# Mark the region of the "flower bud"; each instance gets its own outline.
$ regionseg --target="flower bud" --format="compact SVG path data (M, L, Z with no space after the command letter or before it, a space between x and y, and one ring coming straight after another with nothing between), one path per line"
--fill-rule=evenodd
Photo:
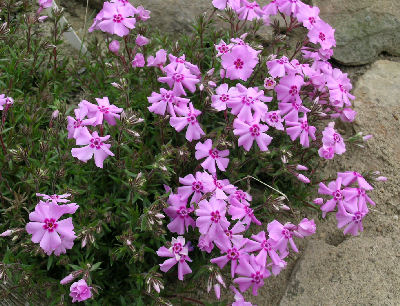
M309 169L307 167L299 164L296 166L296 170L301 171L306 171Z
M135 45L142 46L147 45L149 43L149 39L141 35L138 35L135 42L137 44Z
M376 178L376 181L383 181L383 182L387 181L387 177L381 176L380 176Z
M213 81L209 81L208 84L209 86L214 88L215 87L218 85L214 82Z
M298 174L297 176L298 180L302 181L304 183L310 183L310 180L305 176L301 174Z
M0 237L6 237L11 235L12 233L13 235L14 230L10 229L8 230L7 230L0 234Z
M56 119L57 118L59 114L59 110L55 110L55 112L54 110L51 117L53 118L51 119Z
M71 282L75 279L75 275L74 277L73 273L72 273L68 275L59 282L61 283L59 284L64 285Z
M113 40L109 45L109 50L113 53L117 55L119 51L120 47L120 45L119 41L115 40Z
M365 135L367 136L363 136L362 138L364 142L365 142L373 137L373 135Z
M322 198L317 198L313 200L313 203L318 205L322 205L324 202Z

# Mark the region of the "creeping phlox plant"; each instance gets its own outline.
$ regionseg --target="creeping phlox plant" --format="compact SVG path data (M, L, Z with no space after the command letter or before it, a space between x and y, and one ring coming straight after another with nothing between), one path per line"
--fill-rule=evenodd
M347 76L329 62L335 46L334 29L319 17L319 9L305 4L298 0L273 0L264 7L246 0L213 0L214 11L207 19L203 16L197 29L200 39L200 49L198 53L188 47L186 56L177 43L170 48L145 36L144 25L151 13L142 6L135 7L127 0L115 0L105 3L88 30L105 32L111 61L103 66L106 71L115 68L110 86L127 101L124 108L118 107L111 96L95 99L97 104L84 100L72 107L74 116L67 116L65 127L69 149L75 164L94 158L94 165L80 165L92 169L90 173L106 173L112 190L119 189L109 181L119 175L129 175L129 187L136 186L136 195L129 194L126 206L140 198L145 203L119 216L110 209L109 219L114 218L119 226L115 233L108 229L123 245L118 251L105 253L113 259L126 252L144 262L144 252L155 266L149 270L133 273L139 291L161 304L171 305L165 298L197 301L190 297L164 294L163 276L157 269L169 275L176 273L178 280L193 281L206 270L208 274L207 291L214 289L217 300L221 298L221 287L232 289L234 306L253 305L240 294L249 291L256 296L267 278L278 275L286 266L290 251L299 252L294 238L304 238L317 232L315 222L307 218L293 222L281 222L275 218L278 213L295 210L296 194L288 194L284 188L293 184L302 198L306 187L317 184L316 169L320 163L346 152L346 143L357 140L367 140L371 135L345 139L335 127L335 121L353 122L357 113L352 108L351 82ZM31 213L25 228L33 244L38 244L47 256L58 256L71 253L76 239L82 239L81 248L94 241L94 232L101 232L98 226L89 235L84 231L75 234L73 219L77 216L78 205L69 201L70 193L49 195L36 193L42 198ZM387 180L378 173L363 175L353 171L339 172L335 181L319 183L318 193L324 196L306 204L320 210L324 219L329 212L336 212L337 228L344 228L344 234L358 235L363 229L362 222L374 201L366 194L374 188L366 179ZM98 294L94 272L101 266L99 262L85 267L69 264L74 270L59 282L62 286L72 282L69 294L73 302L85 301ZM139 132L124 129L131 120L148 125L142 131L150 137L155 121L160 127L159 135L149 144L163 151L154 158L153 166L141 165L138 154L151 155L144 145L137 154L134 145L124 146L127 136L140 137ZM135 91L146 92L145 107L136 109L144 112L145 119L131 115L130 90L125 77L130 74L151 80L150 90L139 80ZM3 153L8 154L2 132L14 100L2 93L0 100L2 115L0 137ZM271 26L274 31L274 39L268 47L257 44L256 34L260 28ZM286 36L302 26L307 33L292 51L285 44ZM215 15L229 26L225 32L215 32L211 41L206 32ZM267 188L269 195L263 202L251 195L250 181ZM52 5L52 0L39 0L38 19L42 11ZM157 171L169 173L152 185L144 183L156 177ZM24 230L14 228L4 231L0 236L6 238ZM133 174L128 168L137 161L142 170ZM183 164L164 166L174 157ZM135 215L140 224L134 226L128 215ZM61 113L57 110L52 115L49 126ZM113 175L111 164L123 170ZM150 196L145 187L157 189ZM131 162L121 159L125 152ZM246 165L245 174L237 172ZM203 262L208 261L200 269L197 262ZM79 201L81 210L87 205ZM149 169L148 176L141 172ZM55 50L52 58L57 62ZM169 233L162 231L165 225Z

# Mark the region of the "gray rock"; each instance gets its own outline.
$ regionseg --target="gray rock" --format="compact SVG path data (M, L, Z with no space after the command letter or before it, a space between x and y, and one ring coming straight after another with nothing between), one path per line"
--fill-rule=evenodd
M337 61L345 65L360 65L373 62L381 52L386 52L392 55L400 55L400 1L396 0L333 0L313 0L313 4L319 7L321 11L321 16L324 20L332 25L336 30L335 34L337 42L337 46L335 50L334 57Z

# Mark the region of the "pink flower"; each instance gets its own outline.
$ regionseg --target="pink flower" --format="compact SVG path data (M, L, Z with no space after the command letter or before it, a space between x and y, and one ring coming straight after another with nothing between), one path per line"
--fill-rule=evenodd
M209 171L211 173L216 173L216 168L215 163L221 171L225 171L227 167L229 162L228 158L225 157L229 155L229 150L220 151L212 147L212 139L207 139L204 143L198 142L195 147L196 151L195 154L195 158L198 160L206 158L201 165L204 169Z
M303 10L306 5L302 2L299 0L277 0L277 4L280 11L286 15L289 16L293 14L293 15L297 15L299 12Z
M184 275L191 273L192 271L186 261L193 262L188 256L189 251L187 246L185 245L185 241L184 237L179 236L176 238L172 238L171 245L169 249L163 246L157 252L158 257L171 257L163 262L165 263L160 264L160 271L166 272L170 270L174 265L178 263L178 279L183 281Z
M115 40L113 40L109 45L109 50L113 53L117 55L119 51L120 47L120 45L119 41Z
M343 233L346 234L351 233L354 237L358 235L360 231L363 231L363 227L362 222L363 218L367 215L368 209L366 205L362 201L358 201L346 206L346 210L343 206L341 208L340 205L337 214L336 212L336 217L338 224L338 228L342 228L342 227L346 226Z
M67 127L68 133L68 139L76 138L74 139L76 139L80 137L82 131L87 128L84 126L94 125L97 120L96 117L95 117L88 119L84 119L87 115L88 114L88 110L86 106L82 105L83 106L79 108L74 110L75 116L75 118L68 116L67 119L68 123Z
M264 8L263 6L263 11L265 15L277 15L278 13L278 1L280 0L271 0L271 2L267 5Z
M71 273L69 274L60 281L60 284L64 285L69 283L73 281L74 280L76 276L74 276L74 273Z
M259 52L246 45L238 45L233 47L229 53L226 53L221 56L223 69L226 69L226 77L232 80L240 79L246 82L253 72L254 68L259 62L258 57Z
M278 130L284 130L284 127L282 123L283 122L283 118L282 120L279 109L278 111L272 111L265 113L263 120L264 121L270 126L271 126L277 129Z
M330 122L327 126L322 133L323 135L322 141L324 147L331 147L333 148L335 153L338 154L343 154L346 150L345 144L342 137L334 128L334 122Z
M293 122L287 121L286 124L291 127L286 128L286 132L290 137L293 142L296 139L300 136L300 144L305 147L309 147L309 138L310 136L313 140L317 140L316 139L315 135L316 129L314 126L310 126L308 125L307 116L308 115L304 114L303 118L299 119L299 122Z
M248 152L252 146L254 141L256 141L258 146L261 151L268 151L268 145L272 142L272 137L264 133L268 130L268 126L260 124L259 121L254 121L247 123L235 118L233 126L234 128L234 135L238 135L240 136L238 140L238 145L243 147Z
M213 178L208 173L204 172L196 172L195 177L191 174L187 175L183 178L179 178L179 183L185 186L178 187L178 193L181 197L182 200L186 200L193 194L194 194L191 200L191 204L193 202L197 203L201 198L203 194L210 192L214 190Z
M185 136L188 141L197 140L203 135L205 135L196 118L202 113L193 107L192 103L190 103L189 108L183 115L183 117L170 117L170 125L175 128L176 131L179 132L188 126Z
M252 286L252 294L257 297L258 293L258 288L262 287L264 284L263 278L264 279L270 276L270 272L266 268L262 266L257 264L254 255L247 257L242 257L239 262L240 262L239 266L236 269L236 273L243 276L238 278L234 279L234 283L239 285L240 292L243 292L247 290Z
M157 67L161 69L165 64L167 60L167 52L163 49L161 49L156 52L156 57L150 56L147 58L147 66L150 67Z
M303 218L298 225L296 230L295 231L296 236L300 237L301 238L313 235L316 231L316 226L314 220L310 220L306 218Z
M355 205L357 201L360 201L363 205L367 203L374 206L376 205L374 201L367 195L364 189L360 188L351 188L347 187L342 191L343 195L345 198L344 206L347 207L347 205Z
M170 194L168 201L169 207L165 208L164 211L172 220L167 226L170 231L177 234L182 235L189 230L189 226L195 228L195 224L194 220L189 215L194 211L193 206L187 207L187 200L182 200L179 194Z
M167 75L166 77L158 77L158 81L162 83L166 83L172 88L174 93L178 96L182 95L186 96L186 91L185 93L184 87L188 89L192 93L194 93L196 89L196 84L200 81L196 75L190 73L189 69L186 68L185 65L178 65L174 68L169 65L164 69Z
M327 160L333 159L335 152L334 148L332 147L325 147L323 146L318 150L319 156L325 159L329 159Z
M312 111L302 105L302 101L299 99L296 100L286 103L278 103L278 107L281 115L285 115L284 118L287 121L293 122L297 122L299 119L299 112L303 112L304 113Z
M131 64L133 68L140 67L144 67L145 65L145 59L142 53L137 53L131 63Z
M218 180L216 176L214 175L213 179L214 181L215 189L213 195L218 199L225 200L229 197L225 194L227 193L229 194L237 188L231 184L230 184L229 180L226 179L222 180Z
M65 198L67 198L71 196L71 194L67 194L57 195L58 194L49 195L38 193L36 193L36 196L41 197L47 202L52 202L56 204L61 203L67 203L71 201Z
M116 118L119 119L120 117L119 113L120 113L124 110L114 105L110 105L108 97L103 97L102 99L96 98L98 105L93 104L85 100L82 101L79 105L82 109L82 106L86 106L88 110L87 116L90 118L96 117L95 125L103 124L103 119L107 121L111 125L116 125Z
M294 72L294 68L290 63L287 57L285 56L284 56L279 59L273 59L267 62L267 67L269 71L269 74L274 78L278 78L285 76L285 74Z
M135 41L136 45L140 46L144 46L148 44L149 43L149 39L141 35L138 35Z
M40 247L49 255L62 245L62 240L67 240L72 241L76 238L72 222L72 218L68 218L63 220L59 220L65 213L71 213L71 209L66 205L59 205L49 201L48 203L40 201L36 206L34 212L29 213L29 219L31 222L27 223L26 228L27 232L32 235L32 242L36 243L40 243ZM67 248L69 249L73 247L72 246Z
M297 253L298 251L297 247L294 242L293 237L294 230L296 229L296 226L290 223L283 225L276 220L274 220L268 224L267 228L269 233L269 237L276 243L275 245L276 249L280 251L281 254L287 252L288 247L287 246L289 242L292 247L293 251Z
M213 0L212 3L214 7L220 10L224 10L226 8L228 0Z
M91 291L92 287L89 287L84 279L82 279L77 282L73 283L70 288L70 297L72 297L72 301L73 303L77 302L81 302L86 300L92 297L92 295Z
M168 90L161 88L159 93L153 92L151 96L147 98L152 105L148 107L149 111L159 115L165 115L166 110L171 116L176 117L176 112L179 114L185 114L188 109L187 105L190 101L189 99L178 97L175 95L173 91Z
M234 87L229 88L229 85L224 83L219 86L216 90L216 95L211 96L212 102L211 106L217 110L220 111L225 110L227 107L227 103L231 103L239 100L237 89L238 88Z
M311 29L318 20L320 20L319 13L320 11L318 7L312 7L308 5L305 5L297 12L296 17L299 22L303 23L304 27L305 27L309 30Z
M207 239L210 241L214 241L223 244L225 240L224 230L229 227L230 223L225 217L226 209L226 203L222 200L218 200L213 197L209 201L205 200L200 201L198 205L199 209L196 209L195 213L198 217L196 221L196 225L199 229L199 232L204 235L207 235Z
M332 74L327 76L327 86L329 90L330 100L333 105L337 107L343 107L343 104L346 104L347 106L351 106L351 102L350 99L353 100L356 98L348 92L352 89L352 85L349 78L347 77L347 73L342 73L340 69L336 68L332 70Z
M11 97L7 97L3 94L1 94L0 97L0 110L5 110L3 109L7 110L14 102L14 101Z
M218 53L217 52L217 57L218 57L224 54L228 53L233 46L232 44L227 44L223 41L225 40L221 40L219 44L215 45L215 49L216 49Z
M213 242L209 240L207 235L200 235L199 239L198 244L199 249L204 252L211 253L211 252L214 247L214 246Z
M322 20L317 20L314 25L308 33L308 37L312 43L316 44L319 43L323 49L331 49L331 48L336 46L336 42L334 36L334 34L335 30L328 24Z
M226 245L217 244L222 254L226 254L219 257L211 259L210 262L218 265L219 269L223 269L225 265L229 262L231 262L231 275L233 279L238 264L238 260L242 257L248 255L243 249L248 239L242 237L242 239L237 239L231 242L231 241Z
M201 74L201 72L198 67L198 66L186 61L184 53L182 56L178 57L175 56L171 54L168 55L168 56L170 63L164 68L171 67L167 69L170 69L175 70L179 65L183 65L186 67L185 68L189 69L190 73L194 74L195 76L199 78Z
M252 2L250 2L246 0L242 0L241 3L241 7L235 10L238 15L239 20L249 20L260 19L264 14L264 13L260 8L257 2L256 1Z
M231 204L229 207L229 213L232 217L233 220L239 220L248 227L249 227L251 222L261 226L261 222L255 217L253 209L250 208L249 204L245 202L241 202L238 200L234 198L230 198L229 204L230 203Z
M277 97L281 102L286 103L284 102L296 101L300 99L300 96L299 96L301 88L304 84L304 80L302 76L293 74L292 74L282 78L279 83L275 88L276 94L277 92Z
M250 302L246 302L244 299L244 298L236 288L232 286L230 286L230 288L234 293L235 294L234 296L235 302L232 303L232 306L253 306Z
M275 265L282 265L282 261L277 253L275 248L276 242L271 239L267 239L264 231L262 231L257 234L250 237L254 240L249 240L246 245L245 251L250 252L255 252L259 251L258 255L255 258L256 263L262 266L266 267L267 263L268 255L271 259Z
M357 182L360 188L364 189L365 190L373 190L373 187L365 180L361 174L357 172L347 171L348 172L338 173L338 177L342 178L342 183L344 186L348 186L355 182Z
M231 113L238 116L236 117L242 121L249 122L256 120L259 120L268 110L268 106L263 102L270 102L273 98L264 96L264 91L262 90L258 91L258 87L247 88L240 84L237 84L237 97L240 99L232 99L231 101L227 102L227 106L231 108Z
M264 87L268 90L274 89L276 85L276 81L275 80L273 77L267 77L266 79L265 77L264 83Z
M132 17L132 13L130 9L129 9L124 6L120 6L115 3L105 2L103 6L102 12L102 16L101 20L97 24L97 26L101 31L106 32L111 34L115 34L121 37L128 35L131 29L135 28L136 19Z
M119 6L123 7L124 10L128 12L126 13L130 15L128 16L134 16L139 11L128 1L130 0L113 0L109 1L112 3L116 3Z
M341 189L342 183L342 178L339 176L336 180L329 183L327 187L322 181L319 185L318 193L321 194L328 195L332 196L332 199L328 200L325 204L321 206L321 209L323 213L323 217L325 217L327 212L331 212L331 211L335 210L337 204L339 204L339 207L344 205L343 204L344 197L343 194L343 190Z
M85 163L89 160L94 156L95 163L98 168L103 168L103 163L105 159L109 156L115 156L109 149L112 145L104 143L106 141L110 138L110 134L104 137L100 137L96 131L91 135L87 129L82 131L80 136L75 143L78 145L87 145L79 148L74 148L71 150L72 156L77 158Z
M38 0L38 3L41 8L45 9L51 7L53 3L53 0Z
M137 19L140 20L145 21L149 19L150 17L150 13L152 13L148 10L144 9L144 7L142 6L138 6L137 9Z

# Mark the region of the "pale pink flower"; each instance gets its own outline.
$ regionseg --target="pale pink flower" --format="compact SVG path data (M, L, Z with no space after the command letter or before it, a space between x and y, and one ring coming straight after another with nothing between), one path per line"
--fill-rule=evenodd
M104 137L100 137L96 131L91 135L87 129L82 132L80 136L76 141L76 145L87 145L79 148L74 148L71 150L72 156L77 158L85 163L89 160L94 156L95 163L98 168L103 168L103 163L105 159L109 156L115 156L109 149L112 145L104 143L106 141L110 138L110 134Z
M130 15L128 16L134 16L139 11L128 1L130 0L113 0L109 1L112 3L116 3L118 6L122 6L125 11Z
M179 114L184 114L188 111L188 106L187 106L190 101L189 99L178 97L175 95L173 91L168 90L161 88L159 93L153 92L151 96L147 98L152 105L148 107L149 111L159 115L165 115L166 110L171 116L176 117L176 112Z
M289 59L285 56L283 56L279 59L275 59L275 58L269 61L267 61L267 67L269 71L269 74L274 78L279 78L285 76L285 74L294 72L294 67L290 64Z
M224 244L225 240L224 230L229 227L230 223L225 217L226 211L226 205L225 201L217 199L213 197L209 201L205 200L200 201L198 205L199 209L196 209L195 213L198 217L196 221L196 225L198 228L200 233L207 236L207 240L212 241L219 242L220 244Z
M167 54L166 50L162 49L161 49L156 52L156 56L149 56L147 59L147 66L150 67L157 67L161 69L163 68L167 60Z
M252 2L250 2L246 0L242 0L241 3L241 7L235 10L238 15L239 20L249 20L260 19L264 14L263 9L262 11L260 7L256 1Z
M227 107L231 108L231 113L238 116L236 117L240 120L246 122L258 121L268 110L268 106L263 102L270 102L272 99L272 97L266 97L263 90L258 91L258 87L247 88L240 84L237 84L237 97L240 99L233 99L227 103Z
M79 138L81 133L86 127L87 126L95 125L96 120L97 121L96 117L91 118L89 119L85 119L88 113L88 109L85 105L81 105L83 106L74 110L75 116L75 118L68 116L67 119L68 123L67 127L68 133L68 139L70 139L75 138L75 139Z
M236 188L234 185L230 184L229 180L226 179L222 180L218 180L215 174L213 177L215 187L214 194L217 199L226 200L228 197L226 193L230 194L236 190Z
M325 159L329 159L327 160L333 159L335 152L334 148L332 147L325 147L323 146L318 150L319 156Z
M219 44L215 45L215 48L217 51L218 52L216 56L219 57L224 54L229 53L230 50L233 46L233 44L226 44L224 40L221 40Z
M40 247L49 255L59 247L64 239L72 241L76 238L72 222L72 218L68 218L63 220L58 220L65 214L71 214L71 209L66 205L59 205L52 202L39 202L36 206L34 212L29 213L29 219L31 222L27 223L26 228L27 232L32 235L32 242L36 243L40 243Z
M275 247L276 243L271 238L267 239L265 232L263 230L257 234L250 237L254 240L248 240L244 249L247 252L255 252L260 251L255 258L256 262L261 266L267 267L267 260L269 255L272 261L276 265L282 265L282 261L276 251Z
M183 178L179 178L179 182L185 186L178 187L178 194L181 196L182 200L186 200L193 194L194 194L191 200L191 204L193 202L197 203L201 199L202 195L206 193L211 192L215 189L212 176L205 172L196 172L195 177L191 174L187 175Z
M340 206L338 207L343 206L344 196L343 197L342 183L342 179L343 178L339 177L334 181L330 182L327 187L323 182L319 183L319 187L318 192L320 194L332 196L332 198L325 203L321 207L323 217L325 217L328 212L334 211L337 205Z
M120 117L119 113L120 113L124 110L114 105L110 105L108 97L103 97L102 99L96 98L97 105L91 103L85 100L82 101L79 105L82 109L82 106L86 106L88 110L87 116L90 118L96 118L95 125L103 124L103 119L107 121L108 124L112 125L116 125L116 118L119 119Z
M304 175L302 174L298 174L297 172L296 177L297 179L302 182L307 184L310 183L310 179Z
M113 53L117 55L119 51L120 47L120 45L119 41L115 40L113 40L109 45L109 50Z
M301 98L299 96L301 88L304 84L304 80L302 76L300 75L296 75L292 74L282 78L279 83L275 88L274 90L276 91L278 100L279 100L284 103L287 102L296 101Z
M327 87L329 88L330 100L333 105L337 107L343 107L343 104L346 104L347 106L351 106L351 100L356 98L348 92L352 89L352 85L350 80L347 76L347 73L342 73L340 69L336 68L332 70L332 74L327 76Z
M208 253L212 253L211 252L214 247L214 246L213 242L209 240L207 235L200 235L198 243L198 246L200 250Z
M304 27L305 27L310 30L319 19L320 21L319 12L320 12L319 8L315 6L313 7L312 7L308 5L305 5L297 12L296 17L299 22L303 23Z
M267 123L268 125L274 127L275 129L284 131L283 120L281 117L279 109L278 111L272 111L265 113L265 116L263 117L263 121Z
M286 15L288 16L292 15L296 16L299 12L303 10L306 5L302 2L299 0L277 0L277 4L280 11Z
M243 296L242 295L235 287L231 286L230 285L230 289L234 292L234 296L235 302L232 303L232 306L252 306L254 305L249 302L247 302L245 301Z
M214 7L220 10L224 10L226 8L228 0L212 0L212 3Z
M71 196L71 194L66 194L56 195L58 194L49 195L38 193L36 193L36 196L40 197L47 202L52 202L56 204L61 203L67 203L71 201L67 199L67 198Z
M243 276L234 279L234 283L239 285L240 292L243 292L247 290L252 286L252 294L257 297L258 293L258 289L264 285L264 279L270 276L270 272L263 266L257 264L253 254L248 257L242 257L239 262L240 262L239 266L236 269L236 273Z
M286 132L290 137L293 142L296 139L300 136L300 144L304 147L309 147L309 137L313 138L312 139L312 140L316 140L315 134L316 130L315 126L310 126L308 123L306 114L304 114L303 118L299 119L299 121L297 122L293 122L287 121L286 124L291 127L286 128Z
M259 52L246 45L238 45L233 47L229 53L226 53L221 56L223 69L226 69L226 77L232 80L240 79L246 81L251 75L255 67L259 62L258 57Z
M131 64L133 68L140 67L144 67L145 65L145 59L142 53L137 53L131 63Z
M124 6L120 6L115 3L105 2L102 11L103 11L102 18L97 24L97 26L101 31L106 32L111 34L115 34L121 37L128 35L131 29L135 28L136 19L132 17L131 11Z
M232 216L232 220L239 220L248 228L252 222L258 225L259 225L263 224L255 217L253 209L252 210L248 204L248 203L238 201L238 200L234 198L230 198L229 204L230 202L230 204L228 213Z
M279 250L281 254L287 252L288 244L289 243L294 252L298 252L298 249L294 242L293 237L293 232L296 228L296 226L290 223L283 225L276 220L274 220L268 224L267 228L269 233L269 237L275 242L275 246L277 250Z
M165 208L164 211L172 220L167 226L170 231L177 234L182 235L189 230L189 226L195 227L195 222L190 215L194 210L192 206L187 207L187 199L182 199L179 194L170 194L168 201L169 207Z
M243 147L248 152L252 146L254 141L256 141L258 146L261 151L268 151L268 145L272 142L272 137L264 133L268 130L268 126L261 124L257 121L246 123L236 118L233 125L234 129L234 135L239 136L238 145Z
M204 143L198 142L195 148L196 150L195 154L195 158L198 160L206 158L201 165L204 169L209 171L211 173L216 173L216 164L221 171L225 171L227 167L229 162L228 158L225 157L229 155L229 150L220 151L212 147L212 139L207 139Z
M149 19L150 17L150 13L152 13L148 10L144 9L144 7L142 6L138 6L137 9L137 13L136 11L137 17L137 19L143 21L145 21Z
M335 30L328 24L322 20L317 20L314 25L308 33L308 37L312 43L316 44L319 43L323 49L331 49L331 48L336 46L336 42L334 36L334 34Z
M271 90L275 88L276 84L276 82L274 78L272 77L268 77L266 78L265 78L264 82L264 86L267 90Z
M85 280L83 279L82 279L77 282L73 283L70 288L70 297L72 297L72 301L73 303L77 302L81 302L91 298L92 297L92 293L91 291L92 287L88 286Z
M335 153L338 154L343 154L346 150L345 144L343 139L342 137L334 128L335 123L334 122L330 122L326 128L322 131L323 136L322 140L324 148L325 147L331 147L333 148Z
M45 9L51 7L53 3L53 0L38 0L38 3L41 8Z
M203 135L205 135L196 118L202 113L193 107L192 103L190 103L189 108L183 115L183 117L170 117L170 125L175 128L176 131L179 132L188 126L185 136L188 141L197 140Z
M281 115L285 115L284 118L287 121L293 122L297 122L299 119L299 112L301 112L306 113L311 111L311 110L302 105L302 101L299 99L296 100L287 102L288 103L278 103L278 107Z
M7 110L14 102L14 101L11 97L7 97L3 94L1 94L0 97L0 110L5 110L3 109Z
M361 174L357 172L347 171L346 172L340 173L338 173L338 177L342 178L342 183L344 186L348 186L355 182L357 182L360 188L362 188L366 190L373 190L373 188L365 179Z
M171 247L168 249L164 246L157 250L157 255L160 257L171 257L159 265L161 271L166 272L170 270L174 265L178 264L178 279L183 281L184 275L191 273L192 271L186 261L193 262L188 256L188 252L189 252L188 248L185 244L185 238L180 236L176 238L172 238Z
M148 44L149 43L149 39L141 35L138 35L135 41L136 45L140 46L144 46Z
M263 7L263 11L265 15L277 15L278 13L278 1L280 0L271 0L270 3Z
M200 78L201 74L201 72L197 65L195 65L185 60L185 54L179 57L177 57L171 54L168 55L168 56L170 63L164 68L171 67L167 69L177 70L176 69L179 65L183 65L186 67L185 68L189 69L190 73L194 74L196 77Z
M174 69L172 66L168 65L164 70L167 75L166 77L158 77L158 81L162 83L166 83L172 88L174 93L178 96L182 95L186 96L186 91L185 93L184 87L192 93L196 92L196 84L201 81L184 66L186 65L177 65Z
M296 230L294 232L297 237L301 238L313 235L316 231L316 226L314 220L310 220L306 218L303 218L298 225Z
M363 231L363 227L362 222L363 218L367 215L368 211L367 207L364 203L360 201L356 201L350 205L347 205L345 209L339 206L338 212L336 213L336 217L338 224L338 228L341 228L345 226L344 231L345 235L349 233L354 236L358 235L360 231Z
M216 90L216 95L211 96L212 102L211 106L217 110L220 111L225 110L227 107L227 103L240 100L239 99L237 89L236 87L231 87L230 89L228 84L224 83L219 86Z

